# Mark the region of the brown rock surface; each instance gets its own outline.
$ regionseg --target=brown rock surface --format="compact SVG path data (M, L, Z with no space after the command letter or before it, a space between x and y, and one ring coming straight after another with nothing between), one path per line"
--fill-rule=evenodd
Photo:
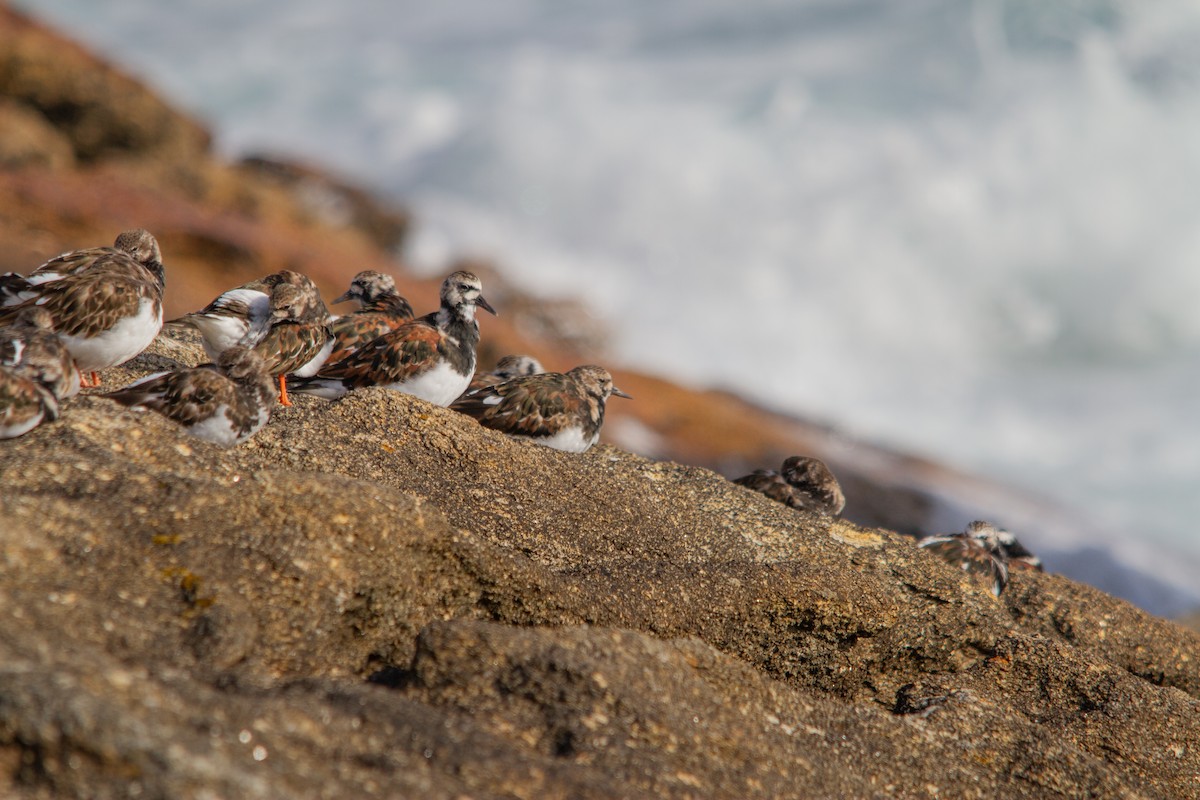
M0 797L57 797L1163 797L1200 797L1200 642L1194 633L1055 575L1017 573L1000 601L896 534L798 514L700 468L649 460L607 445L573 456L507 440L456 414L392 392L363 391L334 404L302 397L247 444L230 452L184 436L172 423L89 394L66 403L62 420L0 446ZM331 297L361 268L391 272L418 310L434 306L438 281L413 278L396 259L408 217L306 167L261 160L229 165L208 152L209 133L131 79L0 4L0 269L26 270L64 249L110 242L119 230L142 225L158 235L168 259L167 315L198 308L223 289L282 267L306 271ZM946 479L936 464L864 449L827 430L764 412L725 392L697 392L650 376L616 370L618 383L638 400L611 406L607 436L655 456L735 471L806 451L834 463L858 520L917 530L934 500L918 487ZM490 271L484 277L503 317L484 321L484 364L507 352L534 352L552 369L603 359L594 328L565 324ZM103 375L107 387L200 355L193 341L160 339L151 353Z
M1018 572L1001 600L896 534L808 516L729 483L708 470L644 459L605 445L575 456L509 440L462 416L397 393L369 389L333 403L303 397L242 448L227 451L187 437L172 423L89 394L68 403L63 419L0 447L0 672L0 796L119 797L135 785L143 797L263 796L594 797L1190 797L1200 792L1200 638L1101 593L1052 575ZM193 343L160 340L152 353L102 376L111 385L199 352Z

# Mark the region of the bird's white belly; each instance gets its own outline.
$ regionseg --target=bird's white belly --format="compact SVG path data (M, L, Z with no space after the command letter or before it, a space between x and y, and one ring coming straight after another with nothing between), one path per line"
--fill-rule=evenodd
M60 337L71 353L81 371L96 371L123 363L137 355L149 346L162 328L162 309L149 299L144 297L140 302L136 316L123 318L113 327L90 337L60 334Z
M587 451L598 439L598 433L588 438L584 437L584 430L582 426L570 426L550 436L542 437L516 437L527 439L541 445L566 452L581 453Z
M229 405L222 404L218 407L213 415L187 428L187 433L223 446L230 446L237 443L237 432L229 416Z
M386 388L411 394L439 406L448 406L463 393L469 385L473 370L464 375L457 372L447 363L442 362L429 370L407 380L386 385Z

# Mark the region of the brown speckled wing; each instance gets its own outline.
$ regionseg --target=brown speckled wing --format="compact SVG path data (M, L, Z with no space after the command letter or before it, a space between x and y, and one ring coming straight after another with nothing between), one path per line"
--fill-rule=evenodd
M353 351L381 336L396 329L405 323L407 319L395 317L387 313L373 312L359 312L341 317L334 322L332 327L335 343L327 363L336 363L342 360Z
M842 511L845 505L845 497L836 478L824 463L815 458L798 456L785 460L781 475L794 489L791 506L828 515L836 515Z
M26 306L38 304L52 315L56 332L74 336L94 336L110 329L122 319L136 315L143 298L150 299L157 309L161 307L161 289L146 270L139 267L137 272L110 266L97 266L68 278L39 286L40 296L4 310L0 315L0 325L9 322Z
M59 400L74 394L79 389L79 375L74 361L66 347L55 333L26 326L19 326L0 330L0 366L11 368L17 374L42 384Z
M0 367L0 436L6 431L23 426L43 415L45 420L58 419L58 404L45 388L7 368Z
M132 261L127 253L112 247L94 247L67 252L49 260L30 273L30 277L55 274L65 277L75 275L93 267L127 260Z
M401 324L414 318L414 313L412 307L404 297L392 292L373 299L364 304L359 314L379 314L388 317L392 322L392 328L397 327Z
M327 325L317 322L297 322L287 321L273 325L254 349L263 359L270 374L274 376L287 375L310 361L318 355L327 342L330 332Z
M783 480L779 473L773 470L761 469L735 480L734 483L761 493L778 502L788 505L793 505L795 490Z
M145 406L186 426L193 425L211 416L221 404L232 406L236 403L236 390L234 384L210 365L169 373L106 395L125 405Z
M584 414L588 407L575 381L560 373L544 373L539 375L509 380L459 398L451 407L476 419L484 426L515 435L537 437L549 436L574 424L582 424L587 428L592 421L590 413Z
M444 337L437 329L430 315L403 325L375 339L352 353L341 361L323 368L317 377L339 379L348 388L358 388L402 382L425 371L435 362L445 345Z

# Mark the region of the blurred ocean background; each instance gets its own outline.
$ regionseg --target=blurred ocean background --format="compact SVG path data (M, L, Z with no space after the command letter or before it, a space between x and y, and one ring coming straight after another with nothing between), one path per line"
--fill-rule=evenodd
M19 0L18 7L63 27L213 124L223 151L287 153L325 164L406 202L421 225L409 257L432 272L459 253L495 256L509 275L533 291L581 297L611 324L620 361L698 385L727 387L775 408L828 422L847 432L1051 496L1091 521L1070 545L1117 546L1147 571L1200 594L1200 180L1200 4L1165 0L658 0L451 0L437 4L368 0Z

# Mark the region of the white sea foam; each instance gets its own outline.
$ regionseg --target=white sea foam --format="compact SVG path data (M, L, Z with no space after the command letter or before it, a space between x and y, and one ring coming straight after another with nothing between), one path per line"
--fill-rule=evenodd
M38 13L52 14L213 119L228 151L262 148L308 154L397 193L415 205L422 224L413 254L438 271L447 252L499 253L511 273L553 293L583 293L615 325L620 359L699 383L727 384L780 408L823 417L847 429L1057 495L1091 511L1108 527L1200 552L1200 428L1193 409L1200 386L1200 94L1200 9L1188 3L913 0L907 3L747 0L561 3L542 0L398 4L378 0L234 2L127 0L114 9L86 0L37 0Z

